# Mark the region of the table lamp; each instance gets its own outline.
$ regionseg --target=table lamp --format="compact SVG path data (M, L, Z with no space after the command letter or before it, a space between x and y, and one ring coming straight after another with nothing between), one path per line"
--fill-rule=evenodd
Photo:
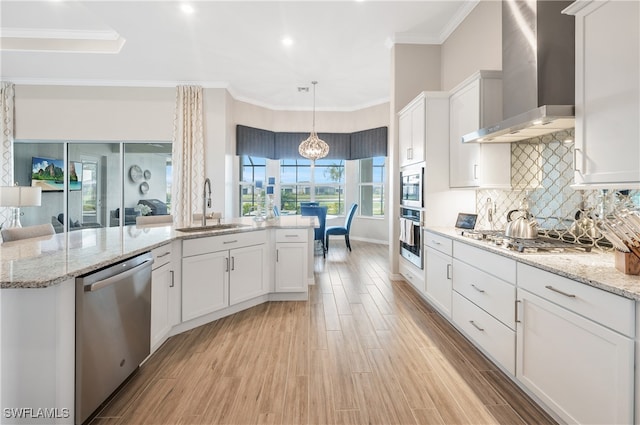
M9 228L18 227L22 227L20 220L20 207L31 206L41 206L41 187L19 186L17 184L14 186L0 186L0 207L12 207L12 217L7 227Z

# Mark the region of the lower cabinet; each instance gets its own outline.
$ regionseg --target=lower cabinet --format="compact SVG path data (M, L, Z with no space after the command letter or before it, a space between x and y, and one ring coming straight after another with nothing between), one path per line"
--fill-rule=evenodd
M308 269L310 252L309 241L309 229L280 229L276 230L275 277L275 288L276 292L306 292L308 289Z
M190 239L183 241L182 278L182 322L187 321L224 308L234 304L266 293L266 283L264 278L266 245L266 232L260 231Z
M162 342L170 330L171 326L169 313L170 311L170 291L174 284L174 273L169 262L157 268L154 268L152 272L151 305L151 347L152 351Z
M428 246L427 245L425 259L426 290L425 295L427 299L447 317L451 318L452 296L452 257Z
M182 258L182 321L190 320L226 307L229 305L228 283L229 279L229 260L228 251L214 252Z

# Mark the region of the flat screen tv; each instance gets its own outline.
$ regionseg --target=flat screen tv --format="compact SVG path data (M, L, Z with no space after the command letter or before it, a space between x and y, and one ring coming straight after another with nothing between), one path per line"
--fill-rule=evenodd
M56 192L63 191L65 174L64 161L60 159L54 159L38 157L32 157L31 185L41 187L43 192ZM82 186L82 162L70 161L69 184L69 190L81 190Z

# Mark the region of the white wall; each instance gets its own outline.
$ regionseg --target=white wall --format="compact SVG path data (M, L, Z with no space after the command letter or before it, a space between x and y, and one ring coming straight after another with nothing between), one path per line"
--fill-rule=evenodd
M481 0L465 19L447 39L442 46L442 81L441 88L446 91L451 89L478 70L502 70L502 58L501 45L502 41L501 2L493 0Z

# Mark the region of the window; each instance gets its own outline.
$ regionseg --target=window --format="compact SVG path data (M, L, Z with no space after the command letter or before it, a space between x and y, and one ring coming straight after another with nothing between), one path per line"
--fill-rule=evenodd
M359 177L360 209L360 216L379 217L384 216L384 191L385 169L385 157L376 157L359 160Z
M310 160L302 159L280 161L280 178L281 186L280 190L281 210L299 213L301 202L311 202L311 193L314 193L315 201L326 207L328 214L344 215L344 179L345 161L328 159L317 160L314 167Z
M266 182L266 158L253 157L244 155L240 159L240 210L242 216L250 215L252 211L256 210L259 202L258 194L255 189L255 185L257 181Z

